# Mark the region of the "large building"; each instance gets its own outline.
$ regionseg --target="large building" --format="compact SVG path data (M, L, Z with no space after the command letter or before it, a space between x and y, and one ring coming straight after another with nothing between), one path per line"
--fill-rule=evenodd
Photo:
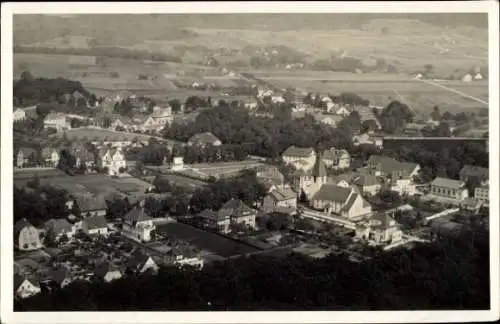
M46 129L50 129L48 128L54 129L59 133L71 129L71 124L65 114L61 113L50 113L45 117L44 122L44 128Z
M302 148L294 146L290 146L281 154L282 158L285 163L293 165L296 169L300 169L305 170L310 169L314 164L316 160L316 151L312 148Z
M465 183L459 180L455 180L446 178L437 177L432 181L431 185L430 194L434 196L443 198L452 199L457 201L461 201L468 197L468 191L465 185Z
M42 247L42 244L40 239L40 235L37 229L32 225L24 218L15 223L14 228L14 233L15 245L19 250L24 251L36 250Z

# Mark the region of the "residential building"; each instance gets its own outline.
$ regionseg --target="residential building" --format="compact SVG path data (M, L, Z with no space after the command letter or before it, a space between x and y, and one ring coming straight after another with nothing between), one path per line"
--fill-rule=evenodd
M469 74L464 75L461 80L463 81L461 82L471 82L473 80L473 76L472 75L468 73Z
M108 169L108 175L117 175L124 172L126 168L126 161L125 156L121 148L122 147L112 148L104 147L99 150L98 155L98 163L99 167Z
M110 282L114 280L119 279L122 277L122 272L121 272L119 267L107 261L106 261L99 263L93 271L95 278L96 278L105 282Z
M316 161L317 154L313 148L302 148L294 146L290 146L282 153L281 157L285 163L294 165L296 169L300 169L305 170L309 169L313 166Z
M326 150L321 154L321 158L326 167L337 169L346 169L350 167L351 158L349 153L344 149L339 149L331 148Z
M138 240L142 242L149 242L152 238L151 233L155 228L152 217L150 217L144 209L144 202L142 202L137 206L135 207L126 214L123 219L123 232L128 234L134 239Z
M293 179L293 186L298 193L300 199L304 194L307 199L310 199L317 191L328 181L326 168L324 163L320 157L317 157L315 162L312 168L306 169L297 169L295 173L292 175Z
M277 167L266 166L261 168L257 168L256 173L257 180L266 185L269 190L271 190L274 188L279 188L285 186L285 181L284 176Z
M73 208L73 204L76 204L80 213L82 217L101 216L105 216L107 209L107 205L104 197L100 196L95 196L91 194L87 193L81 194L74 194L75 198L69 201L67 205L70 210Z
M46 147L42 149L41 154L43 160L47 166L56 167L57 167L60 157L59 150L54 148Z
M15 122L24 121L27 117L26 113L23 109L19 108L14 108L13 115L13 121Z
M63 288L72 282L72 278L70 276L68 272L65 268L62 267L57 269L52 269L47 275L47 280L44 282L47 282L55 284L58 288Z
M220 146L223 144L222 143L215 135L210 132L203 132L205 133L201 133L193 135L188 141L188 145L196 145L204 147L209 145L216 146Z
M480 201L485 203L489 203L489 185L486 181L486 183L484 183L480 186L475 188L474 191L474 198L478 199Z
M346 107L342 106L337 109L336 109L334 113L337 115L341 116L346 117L350 115L350 112Z
M18 249L22 251L26 251L35 250L41 248L42 246L39 234L39 231L24 218L17 221L14 225L14 234L15 244Z
M138 273L136 274L148 272L156 273L159 268L155 261L148 255L140 252L135 252L129 260L127 264L127 269L133 273Z
M396 160L390 157L377 155L371 155L367 162L367 168L369 174L382 178L391 185L391 189L402 194L414 195L416 191L416 186L413 180L415 176L417 176L420 170L420 166L416 163L402 162Z
M266 211L272 211L278 208L288 208L293 210L297 210L297 200L298 196L297 193L290 188L285 187L283 188L277 188L273 190L265 196L263 203L263 209Z
M366 194L375 195L379 192L381 188L381 184L379 180L376 176L369 174L361 174L359 175L354 177L353 182L359 189L361 193Z
M461 209L469 211L476 213L478 213L483 204L483 202L473 197L468 197L459 202L459 206Z
M109 128L110 129L115 130L119 130L120 128L125 130L129 130L132 129L132 121L130 118L122 116L120 116L114 120L111 124Z
M46 129L51 128L55 129L58 133L61 132L71 129L71 123L68 119L65 114L61 113L50 113L45 117L44 122L44 128Z
M377 146L375 147L382 148L383 146L383 138L379 136L374 136L367 133L363 133L365 134L354 135L352 139L355 146L358 146L363 144L372 145Z
M45 233L45 237L50 237L56 241L58 241L65 236L69 239L73 237L75 233L75 229L73 225L69 223L66 219L51 219L44 223Z
M82 225L82 229L85 234L90 235L106 235L108 234L108 230L106 218L103 216L92 216L84 219L83 218Z
M460 172L460 180L463 182L473 182L479 184L489 179L489 170L490 169L481 167L469 165L464 165Z
M19 168L27 167L35 164L37 161L38 152L35 149L31 148L19 148L19 149L16 156L16 166Z
M199 269L203 268L204 262L200 257L198 252L192 247L185 244L179 244L175 246L167 253L170 257L170 261L174 264L182 266L183 265L187 265L195 267Z
M344 117L340 115L328 114L316 114L315 113L314 118L317 122L333 127L336 127L340 121L344 119Z
M40 284L38 282L35 278L30 278L15 274L13 284L14 282L14 294L15 298L19 298L22 299L31 297L41 292Z
M402 240L402 232L397 223L388 213L374 213L370 218L367 224L362 224L356 227L356 237L371 241L377 244L388 244L400 241Z
M172 111L170 106L164 107L166 108L155 107L152 114L148 116L143 125L143 130L146 131L154 131L152 132L160 131L167 125L172 123L173 119Z
M340 186L336 184L323 184L310 200L310 206L315 209L325 211L330 214L331 213L350 219L357 219L371 213L371 206L366 200L351 187L345 186Z
M434 196L451 199L458 201L461 201L468 197L468 191L466 187L465 188L465 183L459 180L455 180L446 178L436 177L431 183L430 194Z
M206 209L197 215L200 219L204 228L208 229L222 233L230 233L230 219L224 215L220 214L220 215L212 210Z
M255 228L255 222L257 211L253 209L248 206L242 201L238 199L233 198L223 205L217 212L219 219L225 219L229 218L230 223L242 224L246 226L251 228Z

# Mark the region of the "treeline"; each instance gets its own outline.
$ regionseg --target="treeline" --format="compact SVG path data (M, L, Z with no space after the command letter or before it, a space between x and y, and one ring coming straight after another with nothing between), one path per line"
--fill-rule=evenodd
M54 79L42 78L35 78L30 72L26 71L21 74L20 79L14 82L13 87L14 104L21 105L32 104L36 104L40 102L56 102L58 101L68 103L68 99L63 98L67 95L71 96L77 92L83 99L92 97L91 95L83 86L80 81L74 81L59 77ZM73 104L77 104L78 98L73 98Z
M246 109L236 106L230 106L224 102L220 102L218 106L200 113L196 120L187 124L174 123L164 129L164 137L174 139L185 142L195 134L210 131L225 144L231 144L240 145L247 154L268 157L277 157L287 148L292 145L303 147L313 147L322 149L332 147L349 148L353 145L349 134L318 123L310 116L299 119L276 118L272 119L250 116Z
M15 45L13 49L13 53L27 53L50 54L90 56L103 57L123 58L124 59L143 60L160 61L182 63L182 58L170 54L158 52L154 52L143 50L134 50L118 47L104 47L80 48L61 48L39 47L32 47Z
M157 275L127 276L107 284L77 281L60 290L40 294L28 299L15 302L14 311L56 311L60 310L99 311L128 310L132 311L151 310L243 311L298 310L408 310L417 309L440 310L484 310L490 308L489 289L489 252L487 231L476 230L465 234L460 238L443 240L429 244L418 243L413 249L397 249L380 254L362 263L351 263L346 255L331 255L317 261L294 254L280 259L261 255L207 264L200 272L188 267L181 268L162 267Z
M415 115L411 109L405 104L398 101L392 101L382 112L377 115L383 131L389 134L394 134L402 132L407 123L412 122Z

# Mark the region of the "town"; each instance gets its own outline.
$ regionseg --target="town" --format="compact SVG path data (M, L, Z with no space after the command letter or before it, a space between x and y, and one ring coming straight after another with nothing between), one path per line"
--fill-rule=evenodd
M185 279L191 274L208 281L204 272L228 275L246 261L256 274L258 266L246 260L263 260L265 270L297 257L323 272L321 260L340 260L359 269L393 253L403 253L450 240L469 241L472 234L480 242L486 241L489 229L489 151L487 107L455 111L433 105L431 110L419 109L387 88L388 103L380 105L354 92L324 91L325 86L304 89L277 85L262 76L215 64L213 58L207 57L207 72L176 71L169 82L185 95L165 88L161 95L135 89L111 90L87 85L85 78L98 78L97 73L109 73L108 80L121 78L112 68L86 73L86 77L50 77L25 70L14 80L13 134L14 138L14 294L17 303L42 301L44 296L77 294L84 285L120 294L118 284L154 287L157 281L175 290L188 285L192 295L203 284ZM453 79L455 83L485 82L487 70L475 66ZM437 82L428 64L419 72L408 75L409 82ZM193 304L224 309L224 303L193 296L183 307ZM134 77L139 82L159 82L154 73L138 72ZM88 56L74 55L71 62L78 66L91 64ZM283 70L304 70L302 62L282 65ZM239 272L234 282L244 281L245 276ZM180 282L167 284L169 276ZM298 270L303 263L292 264ZM279 55L278 48L269 55Z

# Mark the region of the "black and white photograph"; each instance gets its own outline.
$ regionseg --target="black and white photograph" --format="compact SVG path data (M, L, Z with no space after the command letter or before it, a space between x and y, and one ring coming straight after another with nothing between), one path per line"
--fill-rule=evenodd
M2 3L2 54L1 227L2 323L124 323L163 322L272 323L492 321L499 318L498 271L499 226L498 1L445 2L336 2L48 3Z

